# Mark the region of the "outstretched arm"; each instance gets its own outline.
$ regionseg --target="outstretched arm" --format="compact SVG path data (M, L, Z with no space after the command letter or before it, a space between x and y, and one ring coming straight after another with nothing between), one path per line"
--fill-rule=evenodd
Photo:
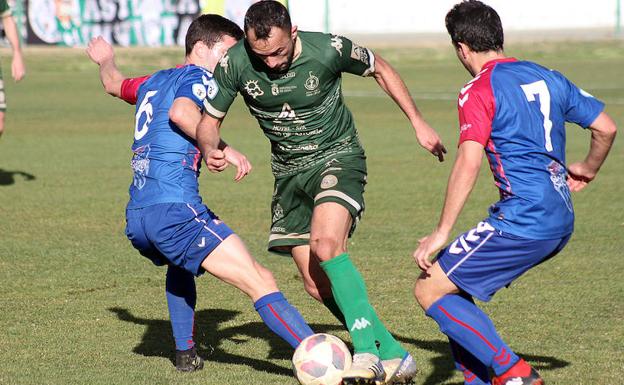
M2 18L2 21L6 36L12 48L12 67L11 65L12 76L15 81L19 81L25 76L25 66L22 55L17 28L14 19L10 14Z
M121 97L121 87L125 78L116 66L114 59L114 52L112 46L100 36L91 39L89 43L86 52L90 59L95 63L99 65L99 70L101 82L107 93L117 97Z
M457 157L450 175L448 182L443 210L438 224L435 230L429 235L419 240L419 246L413 255L420 268L424 271L431 267L432 263L429 258L433 254L445 245L449 235L456 221L464 206L466 201L476 182L482 162L483 152L483 147L480 143L473 141L465 141L458 147Z
M375 69L373 76L379 85L398 105L408 118L414 129L418 140L422 147L438 157L439 161L443 161L446 150L435 130L426 122L417 108L403 80L393 67L377 54L375 54Z
M616 135L617 129L616 124L608 114L602 112L589 127L591 131L591 138L590 149L584 161L571 164L568 167L568 185L571 191L579 191L586 187L588 183L593 180L606 158L610 150Z

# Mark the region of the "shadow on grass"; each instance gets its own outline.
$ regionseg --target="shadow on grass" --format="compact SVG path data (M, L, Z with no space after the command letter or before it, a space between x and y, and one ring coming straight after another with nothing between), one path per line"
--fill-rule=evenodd
M437 353L437 355L430 360L433 370L425 380L422 385L436 385L442 382L452 379L456 372L452 358L451 351L447 340L421 340L395 335L396 339L405 344L409 344L423 350ZM569 362L555 358L555 357L526 354L519 352L515 352L519 356L523 358L539 371L547 371L568 366ZM456 383L456 385L463 385L464 381ZM415 357L416 362L418 363L418 357Z
M279 375L292 376L292 368L277 365L267 360L233 354L225 350L222 346L222 342L230 341L236 344L242 344L251 339L262 339L268 342L270 349L267 359L281 359L290 360L293 352L292 347L274 334L261 322L250 322L233 326L223 327L222 324L235 318L241 312L223 309L209 309L196 311L195 318L196 344L199 355L209 361L221 363L245 365L257 370L264 371ZM146 326L141 343L134 348L133 352L141 355L163 357L168 358L174 365L175 361L175 353L170 323L169 320L137 318L126 309L116 307L108 309L117 315L120 320ZM329 332L342 329L340 325L320 324L312 324L311 327L318 332Z
M35 176L29 173L21 171L11 171L5 170L0 168L0 185L10 185L15 184L15 177L20 176L23 180L28 181L35 180L36 178Z
M268 329L262 322L249 322L232 326L224 327L220 325L234 319L241 312L224 309L208 309L197 311L195 315L196 342L199 355L212 362L242 365L248 366L254 369L284 376L292 376L292 368L277 365L267 360L233 354L222 348L222 341L229 341L241 345L250 339L263 339L268 343L270 350L267 359L290 360L293 351L291 347ZM133 349L135 353L146 356L166 357L175 364L175 354L169 320L137 318L126 309L116 307L110 309L120 320L146 326L142 341ZM398 341L429 352L438 353L430 360L433 370L424 381L423 385L434 385L451 379L455 374L455 369L452 361L450 349L446 340L421 340L398 335L394 335ZM569 362L552 357L518 353L522 357L529 362L539 371L546 371L568 366ZM311 328L317 333L329 333L343 330L340 324L310 324ZM419 358L416 352L415 358L418 363Z

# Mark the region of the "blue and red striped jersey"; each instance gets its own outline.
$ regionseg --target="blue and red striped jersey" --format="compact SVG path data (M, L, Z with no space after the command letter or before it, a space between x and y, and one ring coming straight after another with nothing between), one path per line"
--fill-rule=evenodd
M169 119L169 111L176 98L185 97L195 102L202 113L205 109L206 98L213 97L217 87L211 73L201 67L193 65L187 65L157 72L149 76L125 80L122 85L121 98L132 104L136 104L134 139L132 147L133 154L131 165L134 173L133 180L129 190L130 196L129 208L140 208L159 203L184 202L193 204L201 202L198 187L198 179L201 162L201 153L197 146L195 139L189 137Z
M530 62L506 58L489 61L479 73L461 89L458 101L460 129L460 144L468 140L483 144L501 199L490 207L488 222L497 229L518 236L534 239L552 239L565 236L573 231L574 216L570 193L566 181L567 176L565 153L566 138L565 123L572 122L586 128L591 125L604 108L604 104L576 86L560 73Z

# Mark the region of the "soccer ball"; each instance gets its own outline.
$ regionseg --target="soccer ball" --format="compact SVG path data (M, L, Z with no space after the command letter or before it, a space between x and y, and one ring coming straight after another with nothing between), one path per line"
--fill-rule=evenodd
M341 383L343 372L350 367L352 360L351 354L343 341L334 335L320 333L312 335L304 339L295 351L292 360L295 375L302 385L336 385Z

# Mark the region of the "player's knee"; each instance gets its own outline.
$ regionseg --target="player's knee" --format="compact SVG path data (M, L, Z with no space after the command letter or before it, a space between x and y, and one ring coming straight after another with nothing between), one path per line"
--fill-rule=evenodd
M430 290L424 280L418 279L415 284L414 289L414 295L417 301L422 308L426 311L438 298L437 294Z
M310 239L310 248L312 255L316 256L320 261L326 261L340 254L346 252L342 241L336 237L332 236L323 236L317 236Z

